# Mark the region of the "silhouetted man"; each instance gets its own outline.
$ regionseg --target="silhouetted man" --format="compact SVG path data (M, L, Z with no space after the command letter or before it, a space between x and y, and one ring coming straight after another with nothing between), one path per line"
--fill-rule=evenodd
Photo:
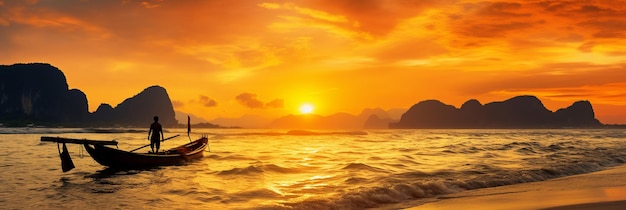
M154 122L151 124L148 135L149 136L150 144L153 153L159 152L158 151L160 147L160 140L163 139L163 132L161 124L157 123L159 119L158 116L154 116ZM156 152L155 149L155 145L156 147Z

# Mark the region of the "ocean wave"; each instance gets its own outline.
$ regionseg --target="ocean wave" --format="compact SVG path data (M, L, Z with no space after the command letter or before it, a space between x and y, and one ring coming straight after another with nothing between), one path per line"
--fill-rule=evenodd
M256 161L256 159L240 154L226 155L209 154L208 156L205 156L205 158L217 160L226 161L245 160Z
M518 149L517 148L516 152L527 155L531 154L535 154L537 153L533 148L529 147L523 147Z
M462 191L462 189L448 183L439 181L432 182L428 182L408 184L394 184L387 187L377 187L366 189L361 189L341 195L339 198L315 199L311 199L296 203L283 203L283 205L296 209L355 209L374 208L386 204L391 204L418 198L424 198Z
M294 168L284 167L273 164L268 164L264 165L253 165L243 168L234 168L217 172L218 175L255 175L267 173L277 173L282 174L301 173L307 170L304 168Z
M366 170L364 171L377 172L385 172L385 170L380 168L375 167L362 163L351 163L342 168L342 170L357 171Z
M263 173L263 171L260 167L254 166L247 166L249 167L241 168L233 168L228 170L224 170L217 173L219 175L246 175L259 174Z
M401 206L403 202L419 203L453 195L448 194L460 191L543 180L603 170L626 162L626 149L621 138L613 137L597 139L593 137L607 131L583 130L564 131L530 130L434 130L394 130L382 132L369 132L368 136L315 136L310 138L297 135L289 136L282 130L279 137L262 134L274 130L215 129L206 131L217 133L241 133L259 136L212 137L211 147L220 152L205 152L203 160L184 166L171 166L143 171L114 171L92 172L104 168L89 158L73 158L78 168L71 172L61 174L58 165L58 154L55 148L31 147L41 144L36 135L0 135L4 148L17 151L29 151L22 155L0 155L6 162L0 165L10 178L17 174L29 173L31 175L8 180L7 192L0 200L6 200L9 208L29 207L32 199L59 202L34 207L41 209L52 208L59 203L72 203L64 207L88 208L101 203L113 199L122 204L112 208L130 208L174 206L184 203L180 208L200 206L211 209L227 208L243 209L358 209L392 206ZM145 133L131 134L71 134L76 137L94 139L108 138L127 139L130 148L145 143ZM80 132L75 129L61 129L57 132ZM59 181L59 176L68 178L65 182ZM619 136L624 133L613 133L609 136ZM9 196L17 193L24 196ZM49 132L38 128L38 132ZM69 148L74 155L78 152ZM84 199L93 201L85 204Z
M300 209L352 209L375 208L385 205L403 202L411 200L434 197L462 191L531 182L543 181L556 178L599 171L611 167L626 163L625 151L620 150L610 152L604 151L606 156L596 159L592 159L585 162L574 160L567 164L559 163L550 164L540 168L533 169L509 170L491 165L478 165L474 169L458 171L446 170L428 173L416 171L392 175L385 179L387 184L378 185L378 187L360 187L355 190L348 191L333 198L315 199L310 199L300 202L282 203L289 208ZM367 164L357 163L351 163L343 169L358 170L380 170ZM369 181L363 178L355 177L344 180L345 184L360 185Z
M284 196L281 194L271 190L267 189L258 189L256 190L244 191L232 194L230 195L232 196L230 202L235 201L245 201L250 199L269 198L279 198ZM228 202L230 201L226 201L224 202Z
M369 182L369 180L365 178L357 177L350 177L345 180L344 179L344 183L352 185L355 185Z
M335 199L311 199L296 203L286 203L284 205L297 209L358 209L379 207L383 205L398 203L410 200L433 197L468 190L531 182L539 181L576 174L587 173L594 171L600 170L601 167L596 167L593 164L589 165L583 165L548 169L548 168L518 172L518 174L502 174L478 176L476 178L464 180L458 179L453 181L445 180L421 181L406 183L390 184L385 187L363 188L353 192L346 193ZM345 180L348 184L358 184L366 180L356 179Z

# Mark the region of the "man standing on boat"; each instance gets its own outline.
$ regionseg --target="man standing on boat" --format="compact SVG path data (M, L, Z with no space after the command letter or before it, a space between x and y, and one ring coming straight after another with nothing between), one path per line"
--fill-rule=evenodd
M150 141L150 145L153 153L159 152L158 151L160 147L160 139L164 139L163 134L162 126L158 122L159 119L158 116L154 116L154 122L151 124L148 135ZM155 145L156 147L156 152L155 149Z

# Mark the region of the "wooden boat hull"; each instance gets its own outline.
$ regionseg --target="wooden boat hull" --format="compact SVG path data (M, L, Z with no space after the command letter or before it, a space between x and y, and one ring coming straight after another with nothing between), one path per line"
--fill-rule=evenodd
M84 144L85 149L95 161L102 165L114 168L147 168L172 165L180 165L198 158L202 157L204 151L208 145L208 139L205 137L202 138L184 145L157 153L137 153L125 151L101 145L96 145Z

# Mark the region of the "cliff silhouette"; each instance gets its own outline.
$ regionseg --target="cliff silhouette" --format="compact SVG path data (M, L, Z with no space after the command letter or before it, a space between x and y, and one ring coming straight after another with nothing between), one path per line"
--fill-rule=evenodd
M0 123L7 124L53 124L58 123L69 124L85 123L88 119L89 115L86 96L83 92L77 89L68 90L68 86L65 75L57 68L47 64L37 63L35 64L16 64L8 66L4 65L0 65Z
M150 124L153 116L158 115L163 126L172 126L177 124L174 115L173 107L165 89L158 86L149 87L137 95L126 100L114 108L107 104L103 104L93 113L89 113L87 97L83 92L77 89L69 90L65 75L57 68L49 64L39 63L25 64L0 65L0 124L7 126L24 126L28 125L85 127L96 126L139 126L144 127Z
M566 108L560 109L555 112L549 111L537 97L525 95L526 96L519 96L500 102L494 102L483 105L478 101L473 99L468 101L462 105L460 109L453 106L444 104L437 100L428 100L420 102L414 105L406 112L402 116L399 122L389 124L389 128L589 128L603 126L595 117L591 103L588 101L578 101Z
M175 118L175 113L170 99L165 88L158 86L151 86L134 96L123 101L114 108L107 104L101 104L93 114L92 120L93 124L102 125L141 126L144 126L148 123L150 123L153 116L158 115L160 119L159 122L165 126L173 126L179 124Z
M98 126L133 126L144 127L150 124L153 116L158 115L162 124L167 127L178 125L170 98L165 88L158 86L151 86L114 107L108 104L101 104L94 113L89 113L87 97L83 92L77 89L69 89L65 76L58 68L44 63L0 65L0 126L23 126L30 125L87 127ZM437 100L427 100L415 104L398 119L398 110L366 109L357 116L346 113L339 113L328 116L310 115L289 115L269 122L266 128L315 129L364 129L401 128L591 128L603 126L595 117L592 105L589 101L577 101L570 106L553 112L545 108L541 101L534 96L518 96L507 100L483 105L478 100L469 100L459 108L445 104ZM211 123L206 126L217 127Z

